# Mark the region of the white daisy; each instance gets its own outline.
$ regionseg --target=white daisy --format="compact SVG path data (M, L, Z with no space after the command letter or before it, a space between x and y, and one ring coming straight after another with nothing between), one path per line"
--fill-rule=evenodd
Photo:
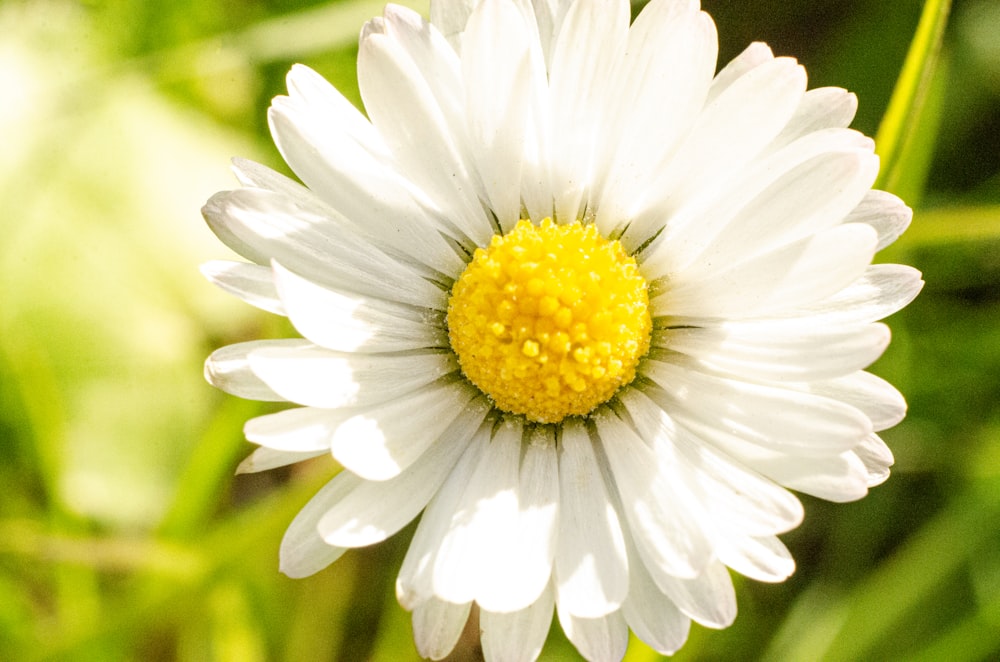
M570 641L590 660L620 660L631 630L654 649L670 654L684 643L691 620L716 629L731 624L737 608L727 567L756 580L782 581L795 565L777 536L801 522L802 506L787 488L835 501L855 500L886 478L893 456L875 433L902 420L906 403L891 385L863 370L885 350L890 331L876 321L908 304L922 286L919 272L902 265L871 265L873 254L904 231L912 212L891 194L871 190L879 165L871 139L849 129L857 99L840 88L807 89L804 68L757 42L716 73L717 39L713 23L694 0L652 0L631 26L628 0L437 0L428 20L394 5L362 30L357 72L368 119L316 73L297 65L288 76L289 96L276 98L268 114L275 143L305 187L253 162L235 161L242 188L216 194L203 211L214 232L251 263L215 262L204 268L210 280L255 306L286 316L305 339L256 341L225 347L208 358L207 379L233 395L299 405L246 423L246 437L260 446L240 468L258 471L329 453L345 468L294 519L281 546L281 570L295 578L318 572L350 548L382 542L424 511L397 580L398 599L412 614L419 652L436 659L451 651L475 602L479 606L483 647L489 660L531 660L539 654L555 611Z

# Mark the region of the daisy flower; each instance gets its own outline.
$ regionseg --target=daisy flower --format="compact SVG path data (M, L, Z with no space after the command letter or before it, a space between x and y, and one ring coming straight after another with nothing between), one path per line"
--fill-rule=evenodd
M920 273L906 266L871 263L874 254L904 231L912 213L896 196L872 189L879 166L872 140L849 128L857 98L839 88L808 89L804 68L757 42L717 72L716 27L696 0L652 0L631 24L628 0L434 0L430 20L392 4L361 31L357 73L367 118L311 69L296 65L268 113L273 140L301 184L253 162L234 162L241 188L211 197L203 212L215 234L250 262L212 262L203 269L210 280L254 306L288 317L303 339L251 341L221 348L206 361L208 381L233 395L296 405L247 422L245 436L259 447L240 467L255 472L329 453L344 468L294 518L281 544L280 567L293 578L315 574L351 548L379 543L422 514L396 582L398 599L411 612L418 650L439 659L451 651L476 603L487 660L531 660L538 656L555 613L570 642L589 660L620 660L631 631L662 654L682 647L692 620L710 628L726 628L737 614L730 569L761 582L783 581L795 564L777 536L800 524L804 510L791 490L834 501L856 500L887 477L893 456L876 433L901 421L906 405L893 386L863 370L887 348L890 330L876 321L904 307L921 288Z

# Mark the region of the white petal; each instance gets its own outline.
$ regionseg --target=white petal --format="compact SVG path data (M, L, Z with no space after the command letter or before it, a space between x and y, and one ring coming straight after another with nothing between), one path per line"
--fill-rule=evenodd
M275 284L292 323L301 334L322 347L349 352L386 352L448 346L447 335L444 330L443 312L422 308L417 308L384 300L331 290L299 277L275 262L273 266Z
M442 273L452 273L460 269L461 261L438 230L448 228L439 213L423 201L416 198L408 183L393 167L387 146L365 118L334 88L313 73L314 80L303 81L306 67L294 67L289 75L289 97L276 97L267 114L275 144L290 167L316 193L308 195L320 198L356 233L381 246L389 246L418 263L427 265ZM261 174L258 169L252 176L257 186L291 194L288 184L278 185L273 175Z
M479 0L430 0L430 19L434 26L452 43L457 51L460 46L460 38L470 15Z
M833 502L848 502L857 500L866 496L869 485L869 473L865 465L854 452L846 452L833 458L795 458L794 461L788 458L775 458L766 466L761 466L759 470L769 475L778 482L794 490Z
M695 516L675 500L675 493L654 453L627 424L611 414L594 415L604 451L609 461L614 483L622 502L624 511L640 554L653 573L691 578L698 575L711 557L711 551Z
M628 595L621 612L628 625L639 638L656 651L666 655L671 655L682 647L687 638L690 627L690 618L678 609L675 603L659 589L630 541L628 545L629 572L630 576Z
M664 219L670 218L666 228L640 253L647 279L686 271L730 224L740 227L746 220L768 215L766 209L761 210L761 202L781 205L783 196L775 194L788 189L791 183L804 177L816 181L816 167L832 159L860 159L858 171L862 171L865 161L873 161L874 141L857 131L842 129L830 129L809 134L782 148L752 161L725 184L682 199L665 201L666 206L653 205L637 215L622 240L628 251L638 250L647 237L663 228ZM781 217L769 217L761 239L770 242L787 241L841 222L848 210L840 209L823 217L807 214L781 212ZM839 200L834 189L829 189L822 197ZM821 186L827 183L820 179L817 183ZM794 189L790 195L799 196Z
M485 452L446 534L439 549L434 572L434 591L445 600L458 601L465 597L473 598L485 609L498 612L512 612L525 608L537 599L549 581L554 553L555 524L558 483L553 439L543 444L528 442L521 468L521 425L506 424L501 427Z
M720 193L733 175L739 172L771 142L789 120L805 92L807 74L792 59L778 58L764 63L742 76L706 105L682 145L676 149L668 167L663 168L651 182L652 191L663 191L664 201L651 206L668 210L680 208L686 200L699 195Z
M407 354L356 354L336 352L318 347L297 348L262 348L251 353L249 359L252 370L275 391L290 401L321 408L362 407L400 398L457 370L458 366L453 353L447 351Z
M366 408L340 425L334 433L331 448L334 458L350 470L369 480L386 480L397 475L424 453L427 448L451 426L471 419L482 420L490 408L477 393L462 381L448 384L432 384L402 398Z
M261 349L275 347L301 347L309 345L306 341L290 339L291 340L267 340L238 343L220 348L211 354L205 362L204 371L206 380L214 386L228 393L247 399L266 401L285 401L286 399L276 393L255 374L251 370L248 357L251 352Z
M612 72L625 46L630 18L627 4L618 0L594 0L570 4L561 28L554 42L550 69L552 150L560 157L551 160L551 178L556 218L561 222L573 221L582 215L581 203L593 176L596 142L613 127L601 124L601 111L611 98Z
M610 234L619 225L631 219L665 162L677 151L679 143L699 129L693 127L701 111L711 120L713 109L703 109L716 63L718 42L714 24L707 14L699 12L697 2L661 0L648 3L628 31L628 44L620 65L613 74L615 84L603 102L609 109L599 129L602 149L598 160L608 170L595 220L603 233ZM699 157L713 148L707 141L693 156ZM697 168L697 161L687 166Z
M872 434L852 451L861 461L867 469L867 486L871 487L881 484L889 477L890 469L894 462L894 458L891 451L878 435Z
M299 452L278 450L266 447L259 447L238 465L235 473L240 474L259 472L289 465L323 455L327 453L327 449Z
M486 574L493 572L491 561L495 551L494 546L505 542L503 538L516 535L518 512L518 471L520 459L521 423L506 423L501 426L485 449L452 516L451 522L441 541L434 569L433 585L435 594L442 599L452 602L465 602L486 597L488 604L494 596L481 592L480 585L487 580Z
M690 268L698 268L698 264L726 265L779 247L790 242L837 225L854 209L874 182L878 172L878 158L866 150L859 149L821 154L791 169L757 196L733 218Z
M489 440L492 427L492 420L482 425L472 439L469 446L428 505L421 519L400 569L396 586L397 598L404 608L411 609L433 597L433 569L441 541L448 529L454 514L459 508L461 500L476 467Z
M352 489L359 479L348 472L342 472L322 488L302 509L293 520L282 539L280 550L280 571L292 578L303 578L318 572L339 558L347 550L326 544L317 531L317 523L327 510L331 507Z
M848 451L835 455L811 456L798 454L791 455L784 451L769 449L747 441L739 435L716 425L693 425L689 422L689 426L701 437L751 469L790 489L831 501L841 502L859 499L867 493L867 469L853 452Z
M803 509L798 499L786 490L735 462L680 426L675 425L666 412L636 389L628 389L619 396L640 434L654 450L658 461L674 474L675 489L691 491L693 498L711 512L706 528L716 529L724 534L730 530L753 535L765 535L787 531L798 525L803 517Z
M862 275L872 259L876 242L875 232L869 227L861 224L845 224L732 266L727 265L706 273L685 272L667 286L666 291L652 300L655 313L681 316L733 318L759 316L820 301L841 290Z
M557 602L557 612L562 630L584 658L591 662L618 662L623 658L628 645L628 627L620 611L613 612L603 617L592 619L579 618L568 613Z
M547 588L536 601L526 608L515 612L503 613L480 610L480 620L481 638L484 656L487 662L534 662L538 657L547 638L551 625L554 602L552 588Z
M876 264L868 267L862 276L842 290L821 301L783 311L784 315L807 317L811 323L818 326L833 325L863 324L881 319L903 308L917 296L924 284L920 272L906 265L886 264Z
M629 590L629 571L623 536L617 515L608 499L600 469L587 431L579 421L572 420L563 424L559 456L560 510L559 543L555 560L556 589L559 603L567 612L579 617L592 618L603 616L619 608Z
M521 208L520 184L524 139L530 106L520 102L530 94L530 57L522 15L513 4L491 0L482 2L470 18L464 40L462 67L465 84L465 109L474 159L493 211L503 231L511 230L520 218ZM496 53L504 53L499 59Z
M471 603L454 604L432 598L413 609L412 622L416 648L421 656L433 660L442 660L452 651L464 628L470 613Z
M644 364L642 373L663 388L665 396L657 401L672 417L707 439L706 432L719 428L759 446L799 456L833 455L851 449L871 432L871 424L866 416L855 408L833 399L790 389L704 374L676 364L652 360Z
M238 297L245 302L263 310L281 315L285 314L277 293L271 271L268 267L240 262L216 260L201 265L201 272L210 281L225 291Z
M486 245L493 231L478 201L474 174L469 172L463 132L459 130L463 114L455 102L438 94L445 88L460 93L459 64L455 53L437 31L401 20L402 8L396 8L392 22L394 30L385 34L371 34L361 41L357 64L359 85L368 115L385 140L400 171L427 195L436 209L476 245ZM449 86L443 85L447 79L456 79ZM421 72L420 66L431 68Z
M703 573L696 578L686 579L653 575L659 588L677 605L679 609L693 620L706 627L720 629L728 627L735 619L737 612L736 596L728 570L721 562L713 560L706 567Z
M707 102L709 103L749 71L774 59L774 55L768 45L762 42L753 42L748 46L736 57L725 65L715 76Z
M464 451L481 421L475 417L467 417L447 429L440 438L431 445L424 454L401 474L387 481L363 481L353 490L328 510L318 523L318 531L328 544L345 547L357 547L371 545L386 539L414 519L440 487Z
M272 259L309 280L336 290L355 292L379 298L441 309L446 307L446 294L409 265L385 253L367 238L359 235L331 210L316 209L307 201L301 201L271 191L250 188L217 193L205 205L203 212L208 223L224 242L254 262L267 263Z
M244 426L244 433L249 441L277 450L298 452L329 451L333 430L346 417L338 412L308 407L299 407L250 419Z
M755 537L734 535L726 537L726 544L720 547L718 551L720 560L727 565L738 572L757 581L772 582L781 582L788 578L795 570L795 563L786 547L775 536Z
M912 220L913 212L904 202L894 195L884 191L873 190L868 192L863 201L850 213L844 222L859 222L871 225L877 232L879 237L878 250L881 250L895 241L907 228Z
M770 150L775 150L808 134L831 128L846 128L852 121L858 108L858 101L855 95L841 88L825 87L809 90L805 93L796 111L783 130L769 147Z
M837 379L809 384L808 391L840 400L857 408L866 414L872 422L873 430L878 431L892 427L904 418L907 407L902 395L888 382L872 374L860 371Z
M675 328L665 331L658 341L661 346L689 355L710 369L763 380L813 380L833 378L862 369L877 359L889 344L890 330L881 324L844 328L815 326L806 319L801 322L776 321L724 323L717 326Z
M524 441L519 480L519 508L517 537L507 549L505 569L510 580L502 606L514 611L535 601L549 583L557 547L559 499L558 464L556 445L551 429L537 427L529 431Z

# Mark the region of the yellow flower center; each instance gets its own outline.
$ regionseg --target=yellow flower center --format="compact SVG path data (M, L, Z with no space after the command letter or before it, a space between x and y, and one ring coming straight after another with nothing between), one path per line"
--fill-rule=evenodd
M488 248L479 248L451 291L447 320L451 345L467 378L492 398L497 408L541 423L554 423L572 415L584 415L611 398L620 387L632 381L638 361L648 350L652 325L646 284L635 262L617 242L603 238L593 225L571 224L557 225L547 218L538 227L523 219L507 236L494 236Z

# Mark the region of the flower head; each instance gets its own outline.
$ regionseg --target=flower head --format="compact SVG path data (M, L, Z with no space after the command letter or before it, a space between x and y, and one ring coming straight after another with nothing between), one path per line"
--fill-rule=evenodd
M234 162L242 188L213 196L203 213L222 241L251 261L206 264L208 278L255 306L287 316L304 339L255 341L221 348L206 362L209 381L234 395L297 405L247 422L246 437L260 446L241 467L254 472L329 453L345 468L294 518L281 547L281 568L293 578L318 572L350 548L379 543L423 512L397 581L398 599L412 614L420 653L437 659L449 653L476 602L487 659L532 659L539 654L555 609L566 635L588 660L620 659L630 630L658 651L672 653L684 643L691 621L725 628L737 613L728 568L761 581L782 581L795 565L777 536L800 523L803 508L788 488L834 501L856 500L887 477L893 456L875 433L902 420L906 406L894 387L863 370L888 346L889 331L876 321L905 306L921 288L920 274L905 265L871 265L873 255L905 230L911 211L895 196L871 189L879 167L872 140L847 128L856 108L855 96L835 87L807 90L804 68L757 43L716 73L715 25L694 0L652 0L631 25L628 0L436 0L429 20L393 5L362 30L357 72L368 119L312 70L296 65L288 76L289 96L275 99L268 116L276 144L304 186L253 162Z

